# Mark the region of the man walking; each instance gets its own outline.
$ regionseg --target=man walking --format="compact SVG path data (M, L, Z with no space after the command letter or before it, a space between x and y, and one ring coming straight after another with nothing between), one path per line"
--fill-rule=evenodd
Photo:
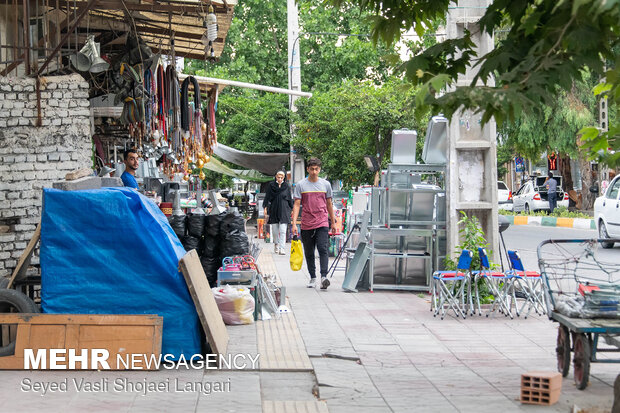
M550 213L552 213L557 206L557 181L553 177L552 171L548 171L548 176L545 182L548 193L548 198Z
M296 223L300 208L302 205L301 232L301 238L304 249L304 254L310 276L309 288L314 288L316 283L315 247L319 254L321 281L321 289L326 289L331 284L327 277L328 267L328 240L330 224L333 232L335 232L335 218L332 201L332 189L328 181L318 177L321 167L321 160L312 157L307 164L308 176L296 184L294 191L294 203L292 221L292 232L294 236L298 234Z

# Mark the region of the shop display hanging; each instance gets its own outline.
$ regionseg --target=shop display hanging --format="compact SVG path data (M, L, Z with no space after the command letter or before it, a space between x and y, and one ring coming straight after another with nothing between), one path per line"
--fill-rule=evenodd
M202 106L200 85L193 76L189 76L180 84L174 65L159 64L144 68L141 64L132 66L123 62L120 67L120 76L132 86L132 92L124 100L124 106L121 121L128 125L129 135L146 160L153 159L161 163L163 173L171 178L174 173L183 173L183 179L188 181L194 169L199 169L198 177L202 180L206 179L202 168L209 162L214 147L217 143L217 137L215 120L218 92L216 88L208 92L204 116ZM193 86L193 101L190 102L190 85Z

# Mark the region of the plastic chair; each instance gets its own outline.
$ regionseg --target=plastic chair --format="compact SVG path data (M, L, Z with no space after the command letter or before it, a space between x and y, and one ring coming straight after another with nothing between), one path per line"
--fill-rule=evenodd
M468 250L463 250L459 258L456 271L437 271L433 273L432 288L432 304L434 311L434 316L440 315L441 319L443 319L447 311L452 310L457 317L461 316L466 319L465 287L468 287L467 291L470 292L470 276L469 272L473 256L472 252Z
M481 265L481 270L471 272L474 279L478 314L481 316L482 314L480 302L479 283L481 279L487 287L494 298L492 305L486 314L487 318L492 312L497 311L513 318L511 310L511 305L509 292L511 291L512 279L513 277L511 273L507 273L491 270L488 256L485 248L478 248Z
M525 271L522 261L518 252L509 250L508 252L511 268L507 273L513 276L513 280L511 288L512 292L512 296L515 302L515 308L517 316L521 315L527 305L527 313L524 314L526 319L533 308L537 314L542 315L546 313L546 307L544 301L544 291L541 274L535 271ZM515 288L518 283L524 296L525 300L520 310L517 309Z

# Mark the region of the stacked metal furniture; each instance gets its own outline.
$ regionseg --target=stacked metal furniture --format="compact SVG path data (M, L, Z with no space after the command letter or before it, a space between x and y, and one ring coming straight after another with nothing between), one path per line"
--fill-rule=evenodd
M369 278L370 290L379 289L391 289L421 291L429 291L433 271L441 269L446 252L446 195L444 187L446 164L418 164L415 159L417 132L408 130L395 130L392 135L391 162L382 173L381 186L372 189L371 200L371 220L368 230L370 252L369 257Z

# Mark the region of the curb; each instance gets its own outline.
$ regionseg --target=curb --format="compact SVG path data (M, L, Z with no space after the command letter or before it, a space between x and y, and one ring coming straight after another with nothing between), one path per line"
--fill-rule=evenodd
M561 227L583 229L596 229L596 227L594 219L576 218L548 217L538 216L505 215L511 225L529 225L534 226L557 227Z

